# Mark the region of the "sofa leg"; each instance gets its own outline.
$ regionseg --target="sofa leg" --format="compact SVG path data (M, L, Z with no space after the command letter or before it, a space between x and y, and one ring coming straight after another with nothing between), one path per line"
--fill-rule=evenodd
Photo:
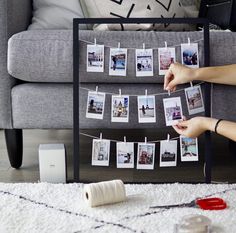
M231 140L229 140L229 147L230 153L232 157L236 158L236 142Z
M12 167L17 169L21 167L22 163L23 145L23 140L22 129L5 129L5 135L6 143L8 154L9 160Z

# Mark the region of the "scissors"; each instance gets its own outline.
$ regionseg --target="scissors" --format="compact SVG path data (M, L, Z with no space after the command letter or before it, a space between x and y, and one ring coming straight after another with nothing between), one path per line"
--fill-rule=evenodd
M163 208L167 209L171 208L192 207L198 207L204 210L222 210L227 208L227 204L223 199L215 197L211 198L198 199L198 198L190 202L186 203L171 205L157 206L153 206L149 208Z

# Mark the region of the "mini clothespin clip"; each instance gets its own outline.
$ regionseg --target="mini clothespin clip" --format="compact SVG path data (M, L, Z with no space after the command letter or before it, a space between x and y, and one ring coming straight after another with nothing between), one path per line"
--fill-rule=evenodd
M193 83L191 81L190 84L191 88L193 88Z
M191 43L190 38L188 36L188 44L190 47Z
M167 43L165 40L165 48L167 49L168 48Z
M167 134L167 142L171 141L170 140L170 134Z
M94 43L95 47L97 44L97 40L98 39L94 38Z
M118 42L118 49L120 49L120 42Z
M104 139L103 138L103 136L101 132L100 134L100 140Z
M168 95L170 96L171 95L171 91L169 89L168 91Z
M96 86L96 93L98 93L98 86Z
M124 143L128 142L126 140L126 136L124 136Z
M145 137L145 144L147 144L147 137Z
M148 93L147 88L145 91L145 95L147 98Z
M143 50L145 50L145 43L143 43Z
M120 98L122 94L121 92L121 89L119 89L119 94Z

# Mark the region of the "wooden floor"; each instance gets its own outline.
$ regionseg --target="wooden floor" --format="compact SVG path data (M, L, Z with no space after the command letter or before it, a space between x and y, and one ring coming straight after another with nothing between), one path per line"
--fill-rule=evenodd
M178 166L174 168L162 168L158 167L158 159L156 162L154 171L148 171L132 169L117 169L115 161L115 146L112 144L111 153L111 163L110 167L93 167L90 165L91 161L91 139L81 136L81 158L80 175L82 180L88 182L120 178L128 182L204 182L204 175L203 171L204 163L204 150L203 146L200 146L200 162L182 163L178 160ZM17 170L11 168L8 159L3 131L1 129L0 134L0 182L38 182L39 178L38 149L39 144L46 143L63 143L66 145L68 170L68 179L72 181L73 173L72 153L73 149L72 142L72 130L24 130L24 145L23 164L21 168ZM212 176L213 174L212 180L215 182L227 182L231 183L236 182L236 155L230 155L228 148L228 140L218 136L213 136L214 146L214 158ZM158 133L154 130L149 130L150 140L157 138L164 138L167 132ZM131 132L133 133L125 132L125 135L130 138L139 136L143 138L142 132ZM105 131L104 134L109 138L114 138L112 131ZM90 134L95 135L99 135L99 131L91 131ZM117 137L124 135L124 130L117 134ZM204 138L200 138L200 144L203 144ZM156 149L159 151L159 144Z

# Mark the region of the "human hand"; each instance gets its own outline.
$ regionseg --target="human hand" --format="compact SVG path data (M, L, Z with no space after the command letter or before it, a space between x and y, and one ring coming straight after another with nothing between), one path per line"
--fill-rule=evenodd
M175 91L177 85L186 83L190 82L194 79L195 75L196 69L193 69L180 64L181 63L172 63L170 67L165 76L164 81L164 89L169 91Z
M173 126L173 127L178 134L191 138L195 138L197 137L207 130L209 130L213 131L216 119L213 119L205 117L194 117L193 119L180 121L177 125Z

